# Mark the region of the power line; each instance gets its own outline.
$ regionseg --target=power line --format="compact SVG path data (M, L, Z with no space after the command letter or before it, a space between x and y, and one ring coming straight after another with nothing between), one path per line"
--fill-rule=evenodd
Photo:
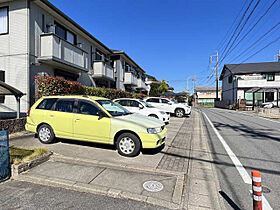
M256 4L255 5L246 19L238 33L235 37L229 48L227 49L225 55L223 56L222 54L222 60L221 58L220 63L226 58L229 53L230 50L233 46L235 42L238 38L242 31L252 15L259 4L261 0L258 0Z
M224 54L224 53L231 42L236 33L244 18L254 0L251 0L249 4L243 14L240 20L233 33L230 39L227 43L226 46L223 51L221 55L222 57Z
M260 37L253 43L248 47L244 50L238 55L231 60L231 61L235 60L241 56L248 50L258 43L260 41L266 36L273 31L276 27L280 25L280 22L279 22L276 24L270 29Z
M228 52L222 60L221 58L220 64L227 56L228 55L235 49L236 49L236 48L246 37L256 26L267 14L269 11L277 1L278 0L274 0L270 6L269 6L265 12L257 21L249 30L239 41L233 48L229 51Z
M216 49L217 49L223 48L223 44L224 46L226 39L227 41L227 37L230 33L230 32L233 28L235 24L235 23L243 10L244 9L246 4L247 4L248 0L244 1L244 3L241 9L235 18L235 19L229 28L227 32L223 38L219 43Z

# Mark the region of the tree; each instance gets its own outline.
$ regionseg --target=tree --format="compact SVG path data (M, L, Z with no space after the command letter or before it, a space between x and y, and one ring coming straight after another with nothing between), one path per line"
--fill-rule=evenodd
M149 94L149 96L158 97L160 96L159 87L160 86L159 83L151 83L150 87L151 87Z
M164 93L168 91L168 86L164 79L163 79L158 89L158 90L160 93Z

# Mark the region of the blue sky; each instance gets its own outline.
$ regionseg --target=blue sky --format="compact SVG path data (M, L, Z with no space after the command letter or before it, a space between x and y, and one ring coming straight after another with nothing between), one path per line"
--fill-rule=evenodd
M206 78L214 71L208 69L209 56L215 53L219 44L232 24L245 2L249 3L249 0L146 0L85 0L81 1L67 0L50 0L51 2L111 49L123 50L132 58L149 74L153 75L159 80L165 79L174 88L176 92L186 90L186 78L192 78L195 74L197 78L197 86L214 86L214 78L210 79ZM224 61L221 66L230 61L244 49L246 48L279 21L279 2L277 2L263 19L247 37ZM259 62L272 61L280 48L280 40L256 55L245 62ZM238 59L231 62L233 63L240 63L270 42L276 39L279 34L279 26L276 31L267 37L254 48L246 53ZM265 10L274 0L262 0L251 17L246 26L250 26ZM189 88L193 85L189 79ZM222 54L223 49L221 48L218 53ZM243 32L240 36L246 32L245 27Z

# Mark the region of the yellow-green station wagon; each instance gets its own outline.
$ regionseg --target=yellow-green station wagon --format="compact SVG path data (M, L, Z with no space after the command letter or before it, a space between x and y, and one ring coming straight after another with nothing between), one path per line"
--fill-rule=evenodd
M60 138L70 139L115 145L119 153L124 156L137 156L142 148L156 148L165 143L166 133L166 128L163 122L157 119L137 114L133 114L121 106L105 98L89 96L47 96L39 99L31 108L27 114L26 130L36 133L39 139L42 143L50 143L54 141L55 137Z

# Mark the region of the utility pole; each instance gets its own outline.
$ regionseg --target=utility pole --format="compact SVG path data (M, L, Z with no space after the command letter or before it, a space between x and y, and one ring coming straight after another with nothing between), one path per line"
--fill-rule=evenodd
M191 80L194 81L194 91L195 93L196 84L196 80L197 80L196 76Z
M218 52L217 50L216 59L216 100L217 102L219 98L218 94L219 90L217 89L219 89L218 80L219 79L218 76L219 76L218 69L218 61L219 63L218 56Z

